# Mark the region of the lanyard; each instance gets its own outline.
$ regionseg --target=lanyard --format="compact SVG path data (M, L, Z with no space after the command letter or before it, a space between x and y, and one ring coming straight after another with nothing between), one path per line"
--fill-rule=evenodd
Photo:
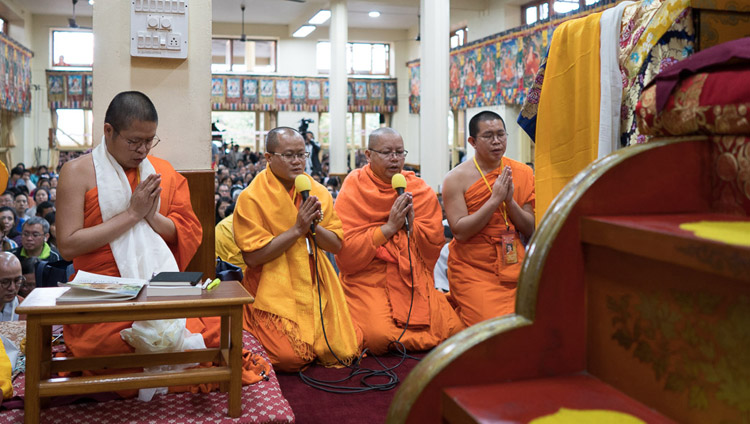
M482 178L488 189L491 194L492 192L492 188L486 178L484 174L478 164L476 160L476 156L474 156L473 161ZM502 215L508 231L510 230L506 209L504 205L504 201L501 209ZM505 167L501 158L501 168Z

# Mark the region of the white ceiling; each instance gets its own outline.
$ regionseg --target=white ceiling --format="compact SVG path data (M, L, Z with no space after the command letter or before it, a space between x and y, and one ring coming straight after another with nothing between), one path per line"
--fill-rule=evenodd
M307 0L303 3L290 0L212 0L213 20L219 22L241 23L241 4L245 3L245 22L249 24L279 24L283 25L305 21L314 15L318 10L328 8L329 0ZM408 29L418 24L419 0L384 0L382 1L348 1L348 27L353 28ZM39 14L72 16L73 5L71 0L24 0L20 3L33 14ZM94 7L85 0L78 0L76 7L76 16L92 16ZM454 0L453 4L463 4L470 3L472 7L481 7L488 0ZM382 15L378 18L369 18L368 13L376 9Z

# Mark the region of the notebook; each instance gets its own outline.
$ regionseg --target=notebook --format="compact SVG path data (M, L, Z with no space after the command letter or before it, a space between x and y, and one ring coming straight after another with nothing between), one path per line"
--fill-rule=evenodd
M179 286L190 285L195 286L200 282L203 276L203 272L161 272L150 280L150 286Z

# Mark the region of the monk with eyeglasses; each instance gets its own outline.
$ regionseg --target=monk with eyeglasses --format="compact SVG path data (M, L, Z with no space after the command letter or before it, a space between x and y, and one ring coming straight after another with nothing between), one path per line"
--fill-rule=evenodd
M454 168L446 175L443 186L443 198L446 215L454 238L449 247L448 274L451 294L457 305L457 312L467 327L488 319L514 312L518 278L525 253L521 235L528 239L534 231L535 194L533 172L527 165L505 157L507 145L507 130L501 117L493 112L484 110L470 120L468 141L475 149L475 156Z
M243 283L256 300L245 308L245 329L249 331L261 342L277 370L289 372L300 370L314 360L326 366L337 366L339 361L349 364L358 356L361 337L352 322L341 283L325 252L338 253L341 249L343 234L341 221L334 210L332 197L326 188L304 172L308 154L303 137L293 128L279 127L268 132L265 147L266 169L260 172L239 196L234 213L234 236L247 267ZM295 188L297 177L308 183L309 196L305 201Z
M379 128L370 134L366 153L368 165L353 171L345 180L337 198L335 207L344 224L344 248L336 258L354 321L363 331L365 347L377 355L401 348L394 342L398 341L409 351L422 351L431 349L464 327L444 294L434 287L434 267L445 241L441 208L434 190L411 171L403 172L406 153L402 137L393 128ZM398 193L393 186L393 176L402 177L405 184L403 193Z

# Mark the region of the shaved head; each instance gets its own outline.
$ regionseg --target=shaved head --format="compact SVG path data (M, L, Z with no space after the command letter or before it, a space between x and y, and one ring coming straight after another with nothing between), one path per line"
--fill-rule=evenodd
M297 136L302 137L299 132L294 129L290 127L278 127L271 130L267 135L265 145L265 152L275 152L279 145L279 138L282 136L288 136L292 137Z
M397 131L392 128L388 127L383 127L375 130L369 135L368 144L368 149L376 149L382 138L387 137L394 136L401 137Z
M9 252L0 252L0 276L2 276L4 270L12 269L15 266L20 269L21 265L19 259L13 254Z

